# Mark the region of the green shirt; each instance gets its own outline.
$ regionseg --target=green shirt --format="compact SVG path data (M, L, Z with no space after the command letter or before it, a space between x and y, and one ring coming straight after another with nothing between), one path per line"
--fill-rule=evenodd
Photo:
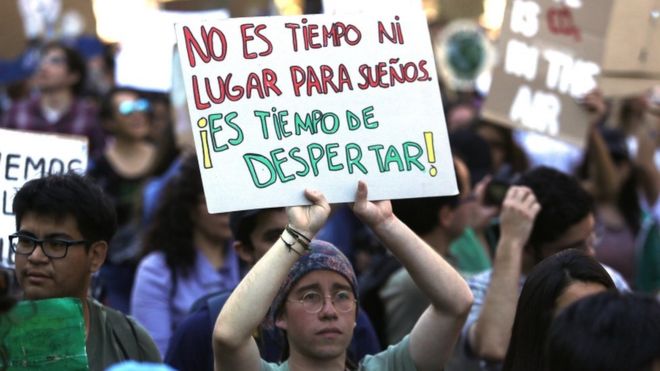
M358 370L363 371L414 371L416 368L412 359L409 348L410 346L409 335L407 335L397 344L389 346L387 349L375 355L367 355L360 361ZM269 363L261 360L261 371L289 371L288 361L278 365L273 363Z
M145 330L134 319L115 310L104 306L93 299L88 298L87 302L89 306L90 316L89 332L87 342L87 354L90 371L101 371L114 364L127 360L162 363L161 356L154 342Z

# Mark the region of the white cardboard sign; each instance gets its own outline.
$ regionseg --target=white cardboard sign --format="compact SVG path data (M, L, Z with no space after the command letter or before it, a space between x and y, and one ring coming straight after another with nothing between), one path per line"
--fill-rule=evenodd
M353 201L357 182L363 178L369 185L372 200L457 194L457 189L427 23L423 12L407 13L244 18L176 24L176 32L192 126L209 212L218 212L306 204L303 194L304 188L319 189L331 203Z
M13 199L16 192L27 181L53 174L65 173L69 171L84 172L87 167L88 155L88 139L83 137L68 135L46 134L0 129L0 188L2 212L0 216L0 266L7 267L14 267L14 257L9 247L8 235L16 232L16 223L12 208Z

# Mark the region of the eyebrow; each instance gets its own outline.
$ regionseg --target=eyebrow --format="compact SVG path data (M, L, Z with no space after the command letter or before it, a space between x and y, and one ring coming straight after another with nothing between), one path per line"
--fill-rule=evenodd
M311 290L315 290L320 291L321 289L320 285L317 283L313 283L308 285L300 287L296 290L295 289L295 293L300 293ZM352 289L350 286L340 283L333 283L332 286L331 291L335 292L338 291L342 290L351 291L352 293Z
M56 233L51 233L46 235L43 239L71 239L73 238L69 235L65 233L59 232L54 232ZM38 238L37 237L33 232L22 230L18 230L17 234L26 236L34 238Z

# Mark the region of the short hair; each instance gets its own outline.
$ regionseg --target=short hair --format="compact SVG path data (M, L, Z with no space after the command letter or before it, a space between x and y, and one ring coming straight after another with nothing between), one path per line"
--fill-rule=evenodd
M458 195L401 199L396 199L391 201L394 214L418 235L423 235L432 231L439 224L439 211L442 207L447 206L453 210L460 205L460 193ZM455 161L465 162L459 154L454 154L454 171L459 192L465 192L470 184L462 184L462 180L457 171Z
M255 229L256 229L259 215L269 211L283 211L285 208L280 207L276 208L256 209L230 212L230 227L234 240L240 242L249 248L253 247L253 245L250 236Z
M566 231L592 213L594 209L594 202L591 196L581 185L576 178L553 168L542 166L533 169L523 174L517 184L529 187L533 192L541 208L536 217L528 242L535 250L536 256L540 256L539 246L544 243L551 243L560 238Z
M42 55L52 50L58 49L63 51L66 58L67 68L70 73L77 73L79 77L78 81L70 88L74 94L79 95L83 92L86 82L87 71L86 62L82 55L76 50L59 41L52 41L45 44L41 49Z
M551 371L608 371L629 370L633 371L650 370L653 362L660 359L660 303L656 298L638 293L621 293L614 291L597 294L577 301L563 311L553 322L548 333L546 352L547 369Z
M64 218L69 215L73 216L84 239L91 242L102 241L109 242L117 229L116 212L112 203L99 186L89 178L74 172L70 172L63 174L51 175L26 182L17 192L13 201L13 211L16 217L16 228L19 229L21 221L28 212L53 217L57 219Z
M512 330L512 334L502 370L511 371L542 370L544 362L543 355L543 349L547 331L554 316L556 302L558 298L570 284L576 281L598 283L609 289L615 289L613 281L607 272L598 261L581 250L573 249L566 249L545 259L536 265L526 280L519 298Z

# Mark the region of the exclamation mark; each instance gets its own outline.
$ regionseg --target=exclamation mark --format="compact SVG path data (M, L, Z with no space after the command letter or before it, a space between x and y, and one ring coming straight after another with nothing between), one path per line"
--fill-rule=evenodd
M424 132L424 136L426 145L426 150L429 164L434 164L436 160L435 155L433 139L433 132ZM437 174L437 170L435 166L431 165L429 173L434 178Z
M210 154L207 135L208 135L207 130L201 130L200 133L202 145L203 160L204 168L208 169L212 167L212 163L210 158ZM202 117L197 122L197 126L201 129L205 129L208 123L206 118Z

